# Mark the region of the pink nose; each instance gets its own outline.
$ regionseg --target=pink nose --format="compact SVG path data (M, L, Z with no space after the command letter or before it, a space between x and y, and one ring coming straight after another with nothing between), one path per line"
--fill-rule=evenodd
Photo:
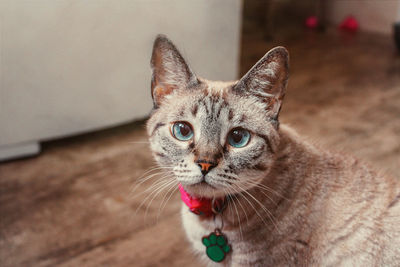
M200 165L202 171L208 171L212 165L209 163L198 163L198 165Z
M198 165L201 169L202 174L205 175L213 168L217 165L216 164L211 162L207 162L199 161L197 163Z

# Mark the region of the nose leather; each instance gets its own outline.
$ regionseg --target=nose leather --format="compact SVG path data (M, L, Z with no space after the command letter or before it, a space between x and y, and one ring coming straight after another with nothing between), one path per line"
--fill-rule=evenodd
M198 161L196 162L200 168L203 175L206 175L210 170L216 166L216 163L203 161Z

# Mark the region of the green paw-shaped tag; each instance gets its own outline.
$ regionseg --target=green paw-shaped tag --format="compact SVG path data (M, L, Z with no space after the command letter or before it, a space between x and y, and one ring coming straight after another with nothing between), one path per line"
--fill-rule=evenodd
M223 234L217 233L212 232L209 236L203 237L202 242L206 247L206 253L208 257L212 260L216 262L220 262L223 261L227 253L231 252L231 247L227 244L227 240L225 236Z

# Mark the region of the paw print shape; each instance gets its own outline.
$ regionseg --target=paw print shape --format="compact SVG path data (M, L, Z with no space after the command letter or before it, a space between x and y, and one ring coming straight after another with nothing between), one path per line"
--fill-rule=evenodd
M210 236L203 237L202 242L206 247L206 253L208 257L212 260L216 262L220 262L223 261L227 253L230 252L231 248L227 243L227 241L224 235L220 234L215 234L214 232L209 235Z

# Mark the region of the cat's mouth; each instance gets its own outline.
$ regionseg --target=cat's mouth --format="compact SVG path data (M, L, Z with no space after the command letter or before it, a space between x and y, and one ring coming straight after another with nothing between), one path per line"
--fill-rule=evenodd
M205 181L204 177L203 180L200 182L196 184L193 185L197 186L206 187L211 187L212 189L216 189L216 187L215 187L206 181Z
M202 181L188 185L184 186L186 191L192 195L198 197L208 197L206 198L219 197L225 195L225 193L220 190L214 185L204 179L200 180Z
M206 176L202 176L200 180L199 178L199 181L197 181L191 184L186 184L186 186L194 188L198 188L207 189L205 188L212 189L217 189L217 187L208 181L207 182Z

